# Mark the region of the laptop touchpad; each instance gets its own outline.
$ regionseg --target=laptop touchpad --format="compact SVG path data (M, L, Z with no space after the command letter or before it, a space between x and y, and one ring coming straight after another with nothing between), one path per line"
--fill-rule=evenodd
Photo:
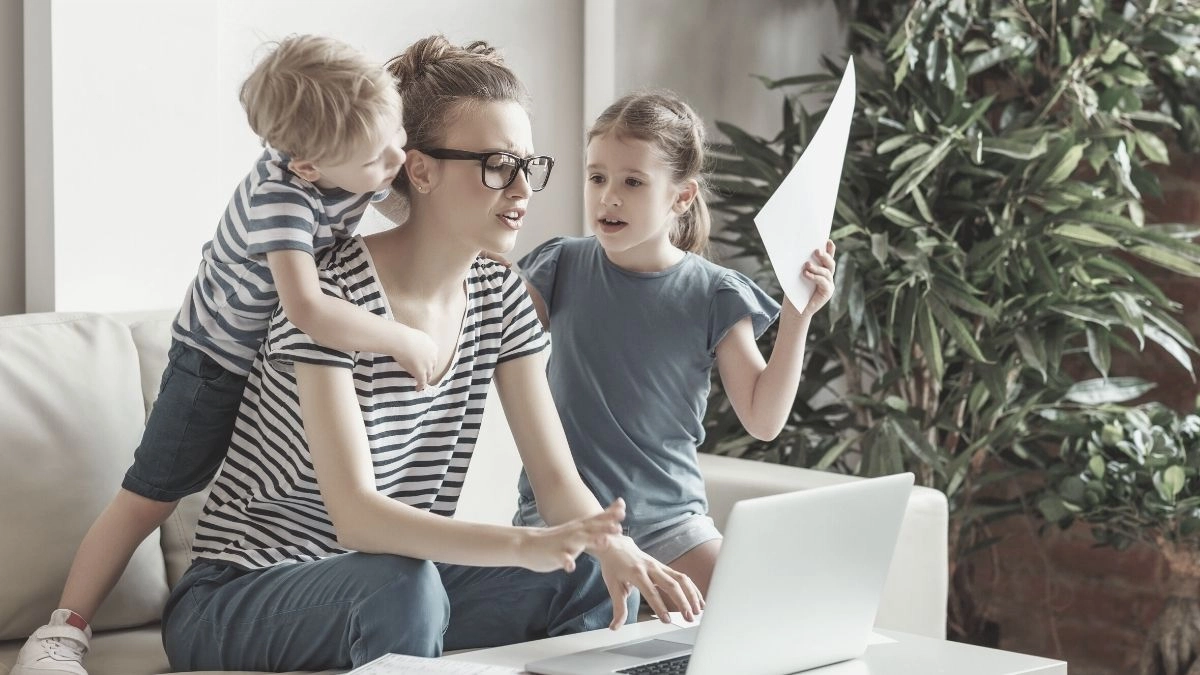
M689 647L676 642L672 642L664 640L652 639L605 650L609 653L640 658L654 658L687 650Z

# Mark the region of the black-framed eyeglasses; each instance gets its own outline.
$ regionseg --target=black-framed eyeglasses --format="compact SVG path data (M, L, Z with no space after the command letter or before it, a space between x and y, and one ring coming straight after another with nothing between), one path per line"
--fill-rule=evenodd
M517 175L518 170L523 171L532 191L537 192L546 187L554 164L554 158L544 155L522 158L504 151L478 152L441 148L419 149L419 151L435 159L466 160L475 160L480 162L482 183L487 187L496 190L505 189L513 183Z

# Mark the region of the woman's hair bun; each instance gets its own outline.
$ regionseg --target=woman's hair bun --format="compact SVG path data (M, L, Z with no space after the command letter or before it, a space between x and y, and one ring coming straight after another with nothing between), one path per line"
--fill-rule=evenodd
M436 71L439 65L449 63L462 66L468 63L504 66L503 56L486 41L475 41L461 47L450 43L444 35L432 35L417 41L404 52L387 63L387 69L399 82L401 91L428 73Z
M387 69L398 81L402 88L416 80L426 73L430 66L444 60L457 48L453 45L442 35L433 35L422 39L413 44L402 54L390 60L386 65Z

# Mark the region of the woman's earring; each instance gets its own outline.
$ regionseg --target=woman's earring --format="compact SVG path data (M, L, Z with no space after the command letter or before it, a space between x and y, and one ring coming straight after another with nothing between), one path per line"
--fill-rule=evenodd
M419 192L423 194L426 193L428 189L426 187L422 186L417 186L418 193Z

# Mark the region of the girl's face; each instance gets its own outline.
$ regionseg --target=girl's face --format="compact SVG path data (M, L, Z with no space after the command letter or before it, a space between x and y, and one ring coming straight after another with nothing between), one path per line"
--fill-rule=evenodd
M640 259L670 246L669 236L679 214L685 211L695 193L694 180L679 186L674 180L671 169L659 156L651 143L640 139L622 137L610 133L592 138L587 148L585 199L591 225L604 249L611 256Z
M476 249L502 253L513 249L532 191L525 172L518 170L511 184L499 190L484 185L481 159L436 159L423 155L420 163L427 166L429 203L437 218L448 230L447 235L460 237ZM517 102L490 102L473 105L456 119L447 130L439 148L477 153L504 151L524 158L534 154L530 121L524 109Z

